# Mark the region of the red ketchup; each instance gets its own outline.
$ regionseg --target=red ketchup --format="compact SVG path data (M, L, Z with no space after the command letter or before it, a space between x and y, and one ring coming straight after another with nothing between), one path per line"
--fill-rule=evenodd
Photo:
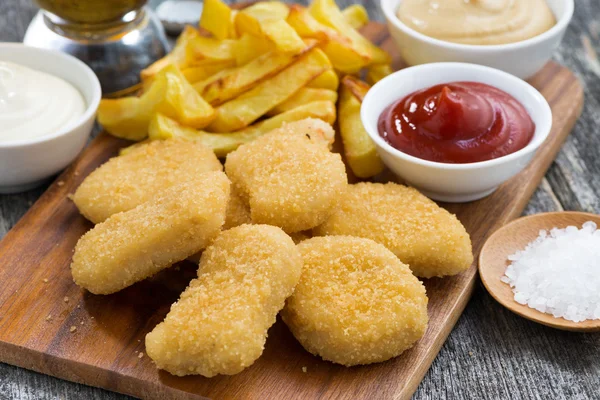
M523 106L514 98L506 92L486 84L471 82L454 82L433 87L415 92L392 104L383 111L378 121L379 134L393 147L407 154L426 160L445 163L470 163L494 159L517 151L525 147L532 139L535 129L535 124Z

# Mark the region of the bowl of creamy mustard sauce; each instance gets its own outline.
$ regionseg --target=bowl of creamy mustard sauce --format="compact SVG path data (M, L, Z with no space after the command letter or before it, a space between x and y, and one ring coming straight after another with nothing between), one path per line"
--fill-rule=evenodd
M556 24L556 19L545 0L403 0L397 11L397 17L407 26L427 36L441 40L456 43L480 45L495 45L512 43L532 38L549 30Z
M41 184L70 164L84 147L93 127L95 115L101 96L100 83L89 67L74 57L64 54L14 43L0 43L0 193L11 193L27 190Z
M381 6L388 23L391 34L407 64L415 65L433 62L464 62L480 64L503 70L524 79L531 77L546 64L561 41L574 12L574 0L381 0Z

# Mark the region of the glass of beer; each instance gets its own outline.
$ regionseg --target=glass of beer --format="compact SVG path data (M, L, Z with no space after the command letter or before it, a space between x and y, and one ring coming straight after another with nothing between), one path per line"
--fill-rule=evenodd
M137 89L140 71L166 54L168 45L162 25L150 9L145 6L147 0L35 0L41 9L30 25L24 39L25 44L62 51L75 56L89 65L96 73L99 79L105 96L116 96L129 93Z

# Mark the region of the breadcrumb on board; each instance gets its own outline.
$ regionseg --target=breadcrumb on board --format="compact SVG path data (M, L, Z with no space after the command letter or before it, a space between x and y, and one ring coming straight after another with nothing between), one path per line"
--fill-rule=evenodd
M277 227L262 225L244 225L222 232L202 254L198 274L171 309L164 321L159 324L146 337L146 352L159 368L179 376L194 374L210 377L220 374L230 375L238 373L252 364L262 354L269 327L275 322L276 316L283 307L285 299L290 296L299 280L302 267L302 260L299 252L290 237Z
M203 173L213 171L222 171L222 165L211 149L199 143L174 139L153 141L132 148L130 152L120 156L112 158L90 174L77 189L72 199L82 214L92 222L98 223L119 212L127 211L149 200L160 191L183 182L191 180Z
M382 362L398 355L410 348L424 335L428 324L427 307L428 300L424 286L396 256L382 245L368 239L345 236L314 237L304 241L297 246L303 256L304 264L301 280L281 313L283 319L293 334L306 350L327 360L347 366Z
M283 130L276 130L240 147L228 155L225 165L226 172L243 201L249 206L253 223L275 225L290 233L310 229L324 222L337 206L348 185L345 167L340 155L331 153L327 146L328 142L321 138L317 128L312 129L305 120L301 125L287 124ZM324 123L320 120L319 127Z
M151 200L129 211L113 215L104 222L97 225L81 237L75 248L71 269L75 283L95 294L108 294L113 293L144 279L205 248L220 231L225 219L225 211L229 196L229 181L223 172L211 172L202 174L192 180L170 188L158 194Z
M349 235L371 239L386 246L403 262L409 265L415 275L425 278L455 275L469 268L474 260L470 238L464 227L456 217L420 193L416 189L393 183L384 184L363 182L351 185L342 200L340 206L327 221L312 231L316 236L337 235Z

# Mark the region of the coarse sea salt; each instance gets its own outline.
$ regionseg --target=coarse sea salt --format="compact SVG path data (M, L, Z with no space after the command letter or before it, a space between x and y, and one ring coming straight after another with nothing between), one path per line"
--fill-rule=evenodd
M526 248L508 257L511 262L501 280L512 287L515 301L558 318L579 322L590 319L600 319L600 232L595 223L589 221L583 224L582 229L572 226L562 229L555 228L549 231L542 230L536 240L528 244Z

